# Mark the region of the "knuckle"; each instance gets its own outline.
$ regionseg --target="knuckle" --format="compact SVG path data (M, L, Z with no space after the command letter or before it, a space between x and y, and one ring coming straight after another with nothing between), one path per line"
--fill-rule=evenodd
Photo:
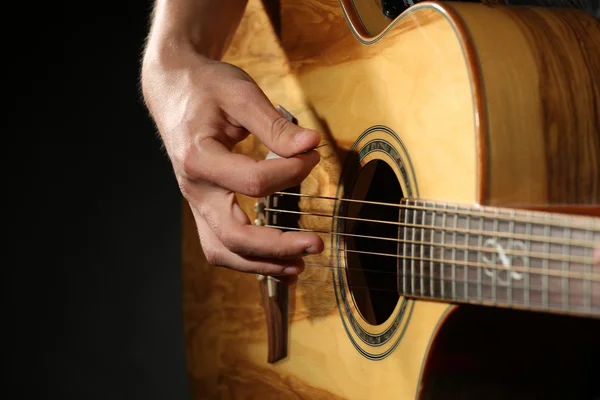
M196 153L192 148L188 148L177 155L175 160L177 165L179 165L181 172L185 178L190 179L197 179L200 175L200 170L198 160Z
M227 231L222 234L220 239L221 239L222 244L230 251L234 253L239 253L241 250L241 245L237 232Z
M221 266L221 261L220 252L217 247L209 246L205 248L204 249L204 254L208 263L214 266Z
M278 140L281 135L282 134L289 123L289 121L282 116L279 116L279 117L273 120L271 124L270 131L270 136L272 141L274 141Z
M173 157L173 162L181 175L189 180L194 180L203 179L207 173L207 168L206 164L202 162L203 158L202 154L210 136L211 135L205 134L195 138L193 142L174 152Z
M267 195L267 182L262 172L254 170L256 171L249 171L245 184L246 190L246 194L253 197L263 197Z
M252 101L256 98L258 87L255 83L245 80L241 79L236 81L233 87L233 96L230 96L228 100L232 102L235 107L240 107Z
M293 253L289 250L282 241L280 236L277 240L272 243L269 250L270 256L273 258L283 258L287 257Z
M250 95L255 94L258 92L259 88L252 80L246 79L240 79L236 82L237 88L237 90L242 94Z
M263 275L267 275L267 269L264 265L260 264L258 264L255 268L255 273L258 274Z
M178 186L180 190L180 191L184 198L188 199L192 196L191 195L192 184L188 179L179 177L177 179Z

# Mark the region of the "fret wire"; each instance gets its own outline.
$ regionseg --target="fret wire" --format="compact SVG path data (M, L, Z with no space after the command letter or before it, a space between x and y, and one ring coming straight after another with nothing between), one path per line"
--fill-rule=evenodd
M491 288L492 294L492 300L496 305L497 303L497 295L496 291L497 281L497 277L498 271L494 270L492 274L492 284ZM493 220L493 225L492 232L497 232L498 230L498 226L499 222L496 216ZM492 263L494 266L497 265L497 252L493 252L495 253L492 253ZM499 210L497 209L496 208L495 213L497 215L499 214Z
M424 246L425 233L425 229L421 229L421 239L420 252L421 256L420 265L420 270L421 274L420 281L420 287L421 295L425 294L424 293L424 260L425 256L424 251L425 251ZM426 220L427 210L423 211L421 226L425 226L426 222Z
M530 302L530 273L526 272L524 275L524 282L525 288L523 289L524 301L526 307L528 307ZM528 256L523 256L523 262L525 267L529 272L530 266L530 262ZM525 227L526 236L530 234L532 230L532 223L528 222ZM526 251L529 253L531 249L531 241L527 240L526 243Z
M562 299L563 309L568 310L569 306L569 283L568 276L564 276L561 278L562 294ZM570 239L571 235L571 229L567 227L563 232L563 237ZM563 260L562 264L562 268L563 272L569 272L569 267L567 262ZM562 246L563 254L570 254L570 248L566 245Z
M586 311L583 307L574 307L567 311L568 315L600 316L600 307L592 307L590 311ZM561 306L559 303L551 303L549 308L538 302L532 302L529 309L535 311L542 311L549 310L558 312ZM302 279L298 281L298 284L323 286L331 288L331 287L336 285L336 283L317 281L311 281ZM361 289L378 290L376 289L360 286L352 286L352 290ZM462 300L457 302L460 304L475 304L475 301L466 301ZM436 300L438 299L431 296L418 296L423 298ZM390 290L381 289L381 291L390 292ZM509 307L513 309L521 309L518 307ZM502 305L499 306L503 308L509 308ZM484 301L488 300L487 297Z
M511 254L514 256L518 256L541 259L546 258L558 261L565 261L573 263L589 264L593 264L592 257L587 258L583 256L575 256L573 255L565 256L561 254L547 254L545 255L541 252L533 252L527 253L525 250L521 251L505 249L505 254ZM413 242L409 239L400 239L388 237L384 237L346 233L337 232L335 231L331 232L308 229L290 227L268 224L264 227L302 232L312 232L322 234L338 235L342 236L353 237L398 242L405 242L409 243ZM482 248L475 246L466 246L463 244L457 244L456 247L459 250L465 250L473 252L480 251L490 253L497 251L496 249ZM437 243L437 247L453 247L449 244ZM430 226L423 227L416 225L420 228L427 230L432 230ZM416 246L423 243L416 241ZM478 233L468 233L475 236ZM443 230L440 226L436 230Z
M477 290L477 296L480 303L484 302L483 301L482 288L482 268L477 268L477 283L478 281ZM478 247L479 249L477 253L477 262L482 265L482 251L481 251L483 244L483 235L479 234L478 237ZM484 221L483 210L480 210L479 223L479 230L482 231L484 230Z
M436 221L436 215L435 208L432 212L431 227L432 225L431 233L430 256L432 260L435 258L434 250L435 240L435 229L434 229ZM435 292L434 279L430 279L430 288L431 296L435 298ZM430 277L433 278L434 276L434 266L433 261L430 261Z
M583 297L584 309L591 310L592 304L592 289L590 280L584 280L584 292ZM589 241L593 241L593 231L589 230L585 232L585 237L587 241L589 235ZM591 265L585 263L585 273L591 275L593 271ZM586 250L585 255L592 257L593 255L593 250Z
M403 288L402 288L400 280L400 276L403 271L401 271L401 266L402 260L400 259L401 253L401 244L400 239L402 239L402 227L398 226L396 234L398 241L396 245L396 254L398 255L398 259L396 261L396 274L397 272L396 289L398 294L402 293ZM401 222L403 215L404 215L402 210L398 208L398 222Z
M464 298L467 299L468 297L468 288L469 290L468 281L468 275L469 269L466 263L463 267L463 273L465 282L464 285ZM467 232L470 228L471 216L467 214L466 221L466 226ZM463 257L464 261L469 261L469 254L467 250L463 250ZM468 246L470 245L470 238L469 233L466 233L465 236L465 245Z
M442 261L440 264L440 292L443 299L445 292L444 277L444 273L445 263ZM445 243L446 225L447 212L442 213L442 223L441 242L444 246ZM442 257L440 257L443 261L445 258L445 251L446 253L445 247L441 247L441 251ZM443 204L444 210L447 210L447 204L445 203Z
M594 274L590 277L586 276L586 274L582 272L581 273L577 272L571 271L568 276L570 280L572 278L582 282L585 280L590 280L594 282L600 283L600 274ZM561 270L548 270L548 276L553 276L560 278L564 276ZM369 254L374 255L381 255L381 253L359 252L348 249L341 249L339 250L349 253ZM426 261L431 261L440 263L443 261L450 261L448 260L436 259L432 260L426 259ZM420 260L420 257L411 257L400 257L411 259ZM327 256L334 256L335 253L332 254L322 253L322 255ZM504 269L497 265L495 269L504 270ZM532 272L537 275L543 276L540 272ZM458 265L463 265L463 263L459 261L458 262L454 261ZM387 274L394 274L397 272L392 272L388 271ZM521 272L526 270L524 268L520 268ZM488 268L493 268L488 266L484 266ZM477 281L472 281L470 282L474 283ZM395 258L397 256L391 255ZM418 277L420 275L414 275ZM460 282L464 282L461 279ZM560 291L556 293L562 293Z
M411 254L413 258L412 257L411 264L411 291L414 295L415 293L415 271L414 273L415 265L414 266L415 258L414 256L415 252L415 244L411 245ZM413 225L416 225L417 212L413 210L413 222L412 220ZM413 226L412 233L412 238L413 242L415 241L415 237L416 233L415 229Z
M381 220L377 220L339 215L316 213L312 212L277 209L264 209L267 211L271 211L279 213L287 213L299 215L304 215L308 216L350 220L381 224L389 224L397 226L403 224L393 221ZM518 240L529 240L541 242L544 241L548 241L559 245L564 243L564 239L549 237L551 238L545 238L537 236L531 237L525 237L521 234L514 234L511 239ZM497 231L494 232L488 231L482 232L471 232L471 234L483 234L490 237L497 238L501 238L512 237L508 233ZM586 247L593 247L595 243L589 243L582 240L571 240L568 244L569 246ZM465 233L465 230L461 228L446 228L456 232ZM409 227L423 228L421 225L415 224L408 224ZM499 209L495 211L498 213Z
M453 246L452 253L452 268L451 273L452 281L451 286L452 284L452 299L456 301L456 247L455 249L457 232L456 233L456 229L453 234L452 242ZM458 214L454 213L453 227L457 229L457 222ZM458 210L458 205L455 205L455 209Z
M406 280L407 266L406 264L408 260L405 257L402 262L403 266L403 294L407 294L407 282ZM404 215L405 222L409 223L408 222L409 216L409 212L411 212L407 209L406 208ZM405 241L403 244L403 255L406 256L407 254L407 244ZM405 240L408 236L408 231L407 233L408 227L404 225L404 232L403 237Z
M348 249L344 249L345 253L366 254L396 258L405 258L412 259L417 261L422 259L418 256L401 256L391 253L383 253L363 251ZM600 282L600 274L592 274L592 276L587 276L584 272L568 271L568 277L580 280L586 279L590 279L594 281ZM506 271L503 265L493 265L488 261L484 264L480 265L475 262L469 262L469 266L491 270ZM545 273L551 276L561 277L565 275L562 270L550 270ZM434 259L433 262L442 262L453 263L458 266L464 265L464 261ZM517 266L513 267L513 272L519 272L524 273L528 271L524 267ZM544 272L538 272L540 269L536 269L528 272L540 275ZM432 261L427 258L425 261ZM490 270L488 275L492 275ZM324 252L320 254L326 255ZM333 251L337 251L335 248Z
M490 261L485 261L485 264L480 264L476 262L469 261L469 266L505 271L505 267L502 265L489 265ZM401 256L394 253L386 253L370 252L347 249L344 250L347 252L361 254L368 254L398 258L405 258ZM538 272L537 268L533 271L524 267L518 266L512 266L513 272L519 272L524 273L528 272L542 275L545 271L541 269L542 273ZM567 275L580 279L588 279L587 275L583 272L569 271ZM566 275L561 271L546 271L546 273L560 277ZM303 231L337 235L338 233L325 232L310 230L300 230ZM280 226L264 225L266 227L271 227L281 229L294 229ZM464 265L464 261L453 261L458 265ZM596 279L595 275L600 276L600 274L596 274L592 273L592 279ZM442 262L442 260L437 259L433 262ZM331 247L330 250L339 251ZM412 259L413 257L408 256L407 259ZM421 258L414 257L417 261ZM427 259L424 261L432 261ZM414 242L418 244L419 242Z
M507 270L507 287L506 292L508 305L511 306L512 304L512 274ZM509 223L509 232L513 234L515 233L515 225L513 220L511 219ZM509 254L508 257L509 263L509 267L512 267L513 263L513 256ZM511 239L509 237L507 248L511 249L513 244ZM511 210L510 213L511 217L515 215L515 210Z
M542 278L542 304L548 309L548 273L548 259L543 257L542 262L543 275ZM548 236L552 234L551 226L545 223L544 230L544 236ZM549 242L544 240L543 249L543 253L549 253Z
M335 269L342 269L350 271L361 271L365 273L370 273L388 275L393 274L392 272L386 271L368 269L360 268L353 268L341 266L325 264L313 263L305 263L306 266L310 266L322 268ZM540 292L543 290L541 287L533 285L530 289L535 292ZM560 290L554 291L550 290L549 293L560 295L563 292L559 289ZM457 282L463 283L463 279L457 279ZM562 304L559 302L557 304L562 310ZM439 280L439 277L435 277L431 279ZM475 281L470 280L469 283L474 283ZM484 283L484 285L491 285L488 283ZM375 288L373 289L380 290L384 290ZM388 288L386 291L391 292Z

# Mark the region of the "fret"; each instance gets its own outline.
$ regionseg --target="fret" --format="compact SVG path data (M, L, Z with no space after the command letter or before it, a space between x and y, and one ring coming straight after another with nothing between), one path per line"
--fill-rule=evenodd
M491 275L492 281L491 291L492 293L492 297L491 301L495 304L497 304L497 295L496 291L497 287L497 277L498 271L496 268ZM497 216L493 221L492 234L498 231L498 227L499 221ZM497 265L497 252L492 252L492 264L495 268ZM499 214L499 210L495 209L496 216Z
M435 207L433 207L431 223L430 251L430 259L433 260L434 258L435 231L436 223L436 218ZM431 297L435 297L435 287L434 283L435 279L434 270L434 265L432 260L430 262L430 293Z
M414 296L415 292L415 259L414 255L416 254L415 252L416 232L416 228L412 227L412 234L411 255L412 256L411 263L411 292ZM412 224L415 225L417 224L417 212L413 210L413 219Z
M442 257L440 257L441 261L440 266L440 294L443 299L445 295L445 281L444 274L445 264L443 260L445 260L445 254L446 252L444 247L445 243L446 225L447 211L448 207L446 203L443 206L444 211L442 215L442 225L441 242L442 246L441 249Z
M396 235L396 239L398 240L396 244L396 256L398 257L396 260L396 290L399 295L403 293L400 279L402 275L401 266L403 262L405 254L403 254L401 249L403 242L404 238L402 235L403 226L398 224ZM398 223L401 224L403 223L402 219L404 216L404 211L402 207L398 207Z
M457 234L456 230L458 221L458 213L453 213L454 218L453 223L453 227L455 230L453 231L452 246L453 244L452 251L451 279L452 291L452 300L455 301L457 297L456 294L456 238ZM455 205L455 210L458 210L458 205Z
M403 270L402 277L403 282L402 286L403 290L402 293L405 294L407 293L407 257L406 259L407 253L407 247L406 238L408 238L408 227L405 225L403 229L404 230L403 237L405 240L403 244L403 255L405 256L402 261ZM405 209L404 220L405 224L409 224L409 208ZM408 203L410 201L407 201L407 205Z
M507 287L506 291L507 301L507 305L510 307L512 304L512 274L509 272L507 272ZM514 223L515 211L513 208L510 212L511 219L509 222L509 233L514 236L515 233L515 228ZM508 254L509 267L513 267L513 256ZM512 250L512 238L509 238L507 248Z
M569 279L567 275L566 275L561 278L562 294L562 305L564 310L569 310ZM571 237L571 229L568 227L564 229L563 234L563 238L569 240ZM563 255L570 255L570 247L567 243L562 245ZM568 274L569 270L569 265L566 260L562 262L562 271Z
M477 268L477 296L480 303L483 303L482 286L482 268ZM479 234L478 237L478 248L480 249L477 253L477 261L481 266L482 262L482 252L481 250L483 246L483 235ZM480 208L479 225L479 230L483 232L484 226L484 221L483 210L484 209Z
M545 309L549 308L549 304L548 275L548 259L543 257L542 262L542 267L543 271L542 280L542 304ZM547 223L544 227L544 236L548 238L551 234L551 227ZM549 242L544 240L543 247L543 253L548 254L549 250Z
M475 207L468 213L459 205L425 201L403 200L407 207L401 219L405 225L400 232L405 240L399 248L407 258L402 258L402 269L399 263L397 269L402 272L403 282L397 286L406 294L424 298L439 299L454 303L467 302L538 310L543 311L598 313L596 280L585 279L596 272L595 267L588 261L592 256L590 245L597 239L598 227L595 220L591 225L574 228L574 223L560 225L556 220L564 218L553 214L500 208ZM447 244L446 235L452 235ZM544 223L552 218L553 223Z
M467 263L469 260L469 252L465 249L463 252L463 259L465 263L463 267L464 287L464 296L465 300L468 299L469 279L469 273L468 275L469 269ZM471 220L471 216L467 214L466 221L466 228L467 232L465 235L465 245L470 246L469 232Z
M591 279L585 279L583 285L584 283L583 294L583 307L585 312L591 311L592 307L592 296ZM585 239L589 241L593 241L593 233L591 229L586 231L585 235ZM588 276L593 272L591 264L585 263L585 272ZM593 257L594 249L587 249L584 256Z
M526 255L523 259L523 264L528 272L524 274L524 290L523 288L524 303L525 307L530 307L530 297L531 293L530 282L530 275L529 271L530 267L530 258ZM525 232L526 236L530 236L532 232L532 223L528 222L525 227ZM527 239L526 244L526 252L530 254L531 248L531 241ZM528 215L532 215L529 212Z
M420 256L420 291L421 295L424 295L424 260L425 256L424 252L425 252L424 246L425 238L425 230L424 228L426 224L426 218L427 212L425 209L423 212L421 224L422 228L421 229L421 233ZM426 202L425 205L426 207Z

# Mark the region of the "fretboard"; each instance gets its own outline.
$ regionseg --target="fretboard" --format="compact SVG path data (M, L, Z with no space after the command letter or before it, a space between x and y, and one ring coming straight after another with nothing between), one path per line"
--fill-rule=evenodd
M593 262L594 247L600 247L600 218L565 216L567 215L486 207L470 207L409 200L404 200L400 217L398 254L403 255L398 260L398 291L404 295L460 303L473 303L600 317L600 267Z

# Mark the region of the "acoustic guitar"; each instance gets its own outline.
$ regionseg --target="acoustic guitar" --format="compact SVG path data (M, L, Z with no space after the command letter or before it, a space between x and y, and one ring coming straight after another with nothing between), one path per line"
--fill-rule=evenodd
M253 0L225 59L249 71L286 118L322 132L321 162L301 185L258 200L239 196L240 205L255 222L273 229L318 232L326 244L323 254L305 257L306 269L296 284L288 287L275 279L211 267L202 256L190 211L186 209L184 220L184 306L188 364L193 398L288 399L535 399L600 399L600 266L593 256L600 244L600 23L578 10L496 6L471 3L418 3L393 20L385 17L378 1L281 1L277 24L269 24L270 7ZM274 157L252 136L235 150L257 158Z

